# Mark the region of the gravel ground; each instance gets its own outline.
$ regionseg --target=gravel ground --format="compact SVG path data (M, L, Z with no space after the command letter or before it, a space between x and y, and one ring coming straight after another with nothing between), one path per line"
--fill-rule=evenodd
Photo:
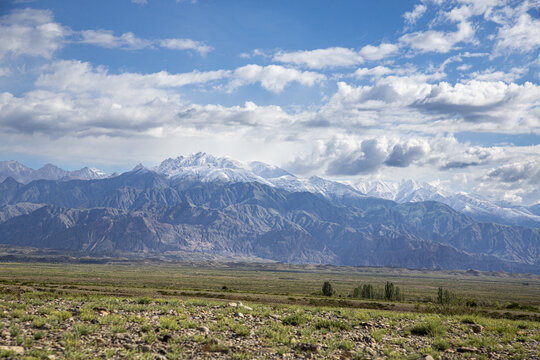
M445 316L351 309L298 307L294 306L229 303L200 300L119 299L115 298L31 299L2 298L0 293L0 358L75 359L99 358L122 359L179 359L186 358L209 359L246 359L257 358L280 359L377 359L382 358L403 359L458 359L465 358L488 359L540 359L540 324L524 321L499 320L467 316Z

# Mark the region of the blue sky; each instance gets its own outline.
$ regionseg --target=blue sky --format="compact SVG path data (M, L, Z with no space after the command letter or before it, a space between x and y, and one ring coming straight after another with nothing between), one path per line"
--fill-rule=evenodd
M14 159L36 168L49 161L70 170L89 165L111 172L128 170L139 162L152 166L166 158L202 151L246 161L257 160L275 164L301 176L318 175L344 181L414 179L437 183L450 189L478 193L486 197L518 203L540 202L540 1L478 0L358 1L176 1L172 0L102 1L1 1L0 11L0 160Z

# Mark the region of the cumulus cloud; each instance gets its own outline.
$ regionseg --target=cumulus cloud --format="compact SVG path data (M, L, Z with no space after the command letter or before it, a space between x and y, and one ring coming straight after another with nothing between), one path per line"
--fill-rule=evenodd
M198 105L184 102L177 90L185 86L221 81L239 86L257 82L270 91L280 91L289 83L295 81L305 85L312 85L325 78L317 74L279 67L245 67L234 70L221 70L205 72L194 71L189 73L173 74L164 71L148 74L129 73L111 74L103 67L93 67L88 63L77 61L60 61L49 65L35 82L36 88L19 97L8 92L0 93L0 127L6 133L17 134L46 134L53 137L72 136L130 136L134 134L153 136L161 136L176 129L213 129L217 131L235 131L260 126L272 128L288 128L294 121L294 116L288 114L278 106L258 106L252 102L246 102L244 106Z
M269 91L277 93L281 92L290 82L297 82L306 86L312 86L326 79L324 75L315 72L305 71L300 71L296 69L275 65L263 66L251 64L236 69L232 75L232 80L228 88L233 89L237 87L254 83L259 82L263 88Z
M423 4L416 4L412 11L404 13L403 16L405 20L408 24L415 24L417 20L421 18L427 10L427 6Z
M52 54L62 46L64 38L69 35L70 30L54 22L52 12L48 10L26 9L18 9L11 12L11 13L0 18L0 51L0 60L7 56L19 56L24 55L36 57L51 58Z
M176 39L150 40L138 38L131 32L125 33L117 37L112 30L86 30L80 32L81 39L77 42L84 44L90 44L96 46L107 48L113 48L133 50L147 48L160 47L175 50L193 50L204 56L209 52L213 50L213 48L201 42L190 39Z
M395 54L398 50L398 46L388 43L383 43L377 46L367 45L357 51L353 49L338 47L302 51L286 52L280 51L273 56L273 61L291 64L316 69L343 67L348 67L360 64L367 60L379 60Z
M533 204L540 201L540 163L536 158L530 161L516 160L508 164L487 170L483 176L479 177L479 182L476 187L475 190L497 200L504 200L515 203ZM538 145L536 148L530 150L538 150Z
M373 172L381 166L386 156L386 151L377 139L371 139L362 141L358 150L344 156L333 160L329 164L326 172L330 175L353 175L369 173Z
M199 53L204 56L213 49L213 48L201 42L188 39L167 39L159 41L160 46L166 48L176 50L193 50Z
M384 166L400 168L404 168L416 163L426 160L431 150L429 142L422 138L411 138L404 140L382 136L377 138L363 138L358 135L350 135L346 136L334 136L324 141L319 141L309 154L300 156L287 166L289 168L300 173L308 173L314 169L326 168L326 174L332 176L355 176L375 173Z
M494 179L506 183L526 182L532 185L540 185L540 164L536 161L532 161L528 162L521 162L505 165L491 170L487 172L486 177L490 179Z
M367 45L360 49L358 53L366 59L372 61L376 60L380 60L388 57L396 53L399 49L397 45L388 43L383 43L378 46Z
M540 126L538 119L538 101L540 94L540 87L529 82L520 85L513 83L507 84L501 81L485 81L471 80L466 82L460 83L454 85L444 82L431 86L428 94L422 98L417 99L412 105L424 110L431 111L452 116L456 116L467 121L481 123L491 123L500 126L504 124L505 128L514 130Z
M129 32L116 36L113 31L105 29L74 31L53 21L53 13L49 10L27 9L17 9L0 18L0 61L7 56L15 56L25 55L50 59L53 53L62 47L66 41L92 45L107 48L135 50L139 49L159 47L176 50L193 50L204 56L213 48L201 42L190 39L142 39Z
M310 68L317 69L339 67L347 67L356 65L362 63L364 60L362 56L352 49L337 47L330 48L310 50L306 51L280 52L274 55L273 60L279 62L293 64Z
M521 14L515 22L507 24L500 28L497 34L497 41L494 49L496 54L512 51L524 53L536 50L540 45L540 20L532 18L527 12Z
M411 141L404 144L398 144L394 145L390 153L384 162L387 166L402 167L407 167L413 163L413 162L422 158L429 153L430 147L428 143L424 141Z
M85 44L89 44L106 48L122 48L135 50L145 48L151 46L151 41L138 38L131 32L125 33L116 37L112 31L104 30L86 30L81 32L82 39L78 42Z
M475 31L469 22L464 21L457 25L457 31L453 32L447 32L432 30L422 31L406 34L401 37L400 41L415 50L422 52L430 52L447 53L454 48L456 44L463 42L473 42L474 40Z
M357 69L354 73L354 76L359 79L368 76L380 77L389 74L393 72L393 70L387 67L383 66L377 66L373 68L361 68Z
M469 76L470 78L481 81L503 81L507 83L511 83L523 77L529 70L528 68L524 67L514 67L508 72L501 71L497 71L492 68L482 71L478 71L470 73Z
M148 74L131 73L109 74L107 69L103 67L94 67L86 62L72 60L70 61L59 61L48 66L45 72L40 75L36 82L36 87L59 91L67 91L79 94L89 92L103 94L116 97L125 96L129 99L132 91L142 94L146 93L151 97L159 93L160 89L171 88L178 88L183 86L204 83L225 78L231 74L229 70L221 70L205 72L194 71L189 73L171 74L165 71Z

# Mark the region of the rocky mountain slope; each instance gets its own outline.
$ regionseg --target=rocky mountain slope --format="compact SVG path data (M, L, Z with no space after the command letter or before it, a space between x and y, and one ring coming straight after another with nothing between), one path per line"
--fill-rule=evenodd
M111 176L97 169L85 167L79 170L71 171L67 171L51 164L47 164L37 170L28 167L16 161L0 161L0 181L3 181L9 177L21 183L28 183L35 180L71 180L76 179L85 180L105 178Z
M332 190L332 196L306 191L289 191L257 181L230 181L243 171L231 172L225 182L221 174L212 179L200 174L218 174L202 163L199 170L182 171L182 167L151 170L141 167L118 176L103 179L58 181L42 180L21 184L9 178L0 184L0 243L17 245L82 251L91 254L165 254L172 256L185 252L259 258L296 263L328 263L344 265L368 265L422 268L500 270L526 272L540 272L540 230L536 229L479 222L438 202L399 203L365 196L353 189L345 186L342 193ZM309 183L326 190L341 185L310 179ZM259 166L259 174L268 174L277 169L264 169ZM268 177L266 181L275 181L276 177ZM292 175L282 174L277 179Z
M381 181L376 181L364 182L356 184L356 188L367 195L392 200L400 203L422 201L436 201L441 202L460 212L464 213L479 221L488 222L493 222L511 225L518 225L534 227L540 227L540 214L538 211L540 204L531 206L514 206L510 204L502 204L491 201L472 195L465 193L456 193L427 183L410 180L403 180L401 181L392 183Z

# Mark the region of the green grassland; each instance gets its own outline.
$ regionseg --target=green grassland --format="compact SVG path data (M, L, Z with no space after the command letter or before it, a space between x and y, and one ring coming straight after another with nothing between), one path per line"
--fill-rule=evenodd
M54 359L121 358L146 359L214 358L368 358L415 359L429 354L435 358L522 359L540 358L540 276L468 271L429 271L386 268L373 268L272 264L161 262L147 262L96 264L0 263L0 358ZM388 281L399 286L404 296L401 302L351 298L354 287L368 283L381 290ZM457 300L450 304L437 304L438 287L448 290ZM321 288L324 281L330 281L336 293L330 297L321 296ZM466 306L466 300L474 302L474 306Z

